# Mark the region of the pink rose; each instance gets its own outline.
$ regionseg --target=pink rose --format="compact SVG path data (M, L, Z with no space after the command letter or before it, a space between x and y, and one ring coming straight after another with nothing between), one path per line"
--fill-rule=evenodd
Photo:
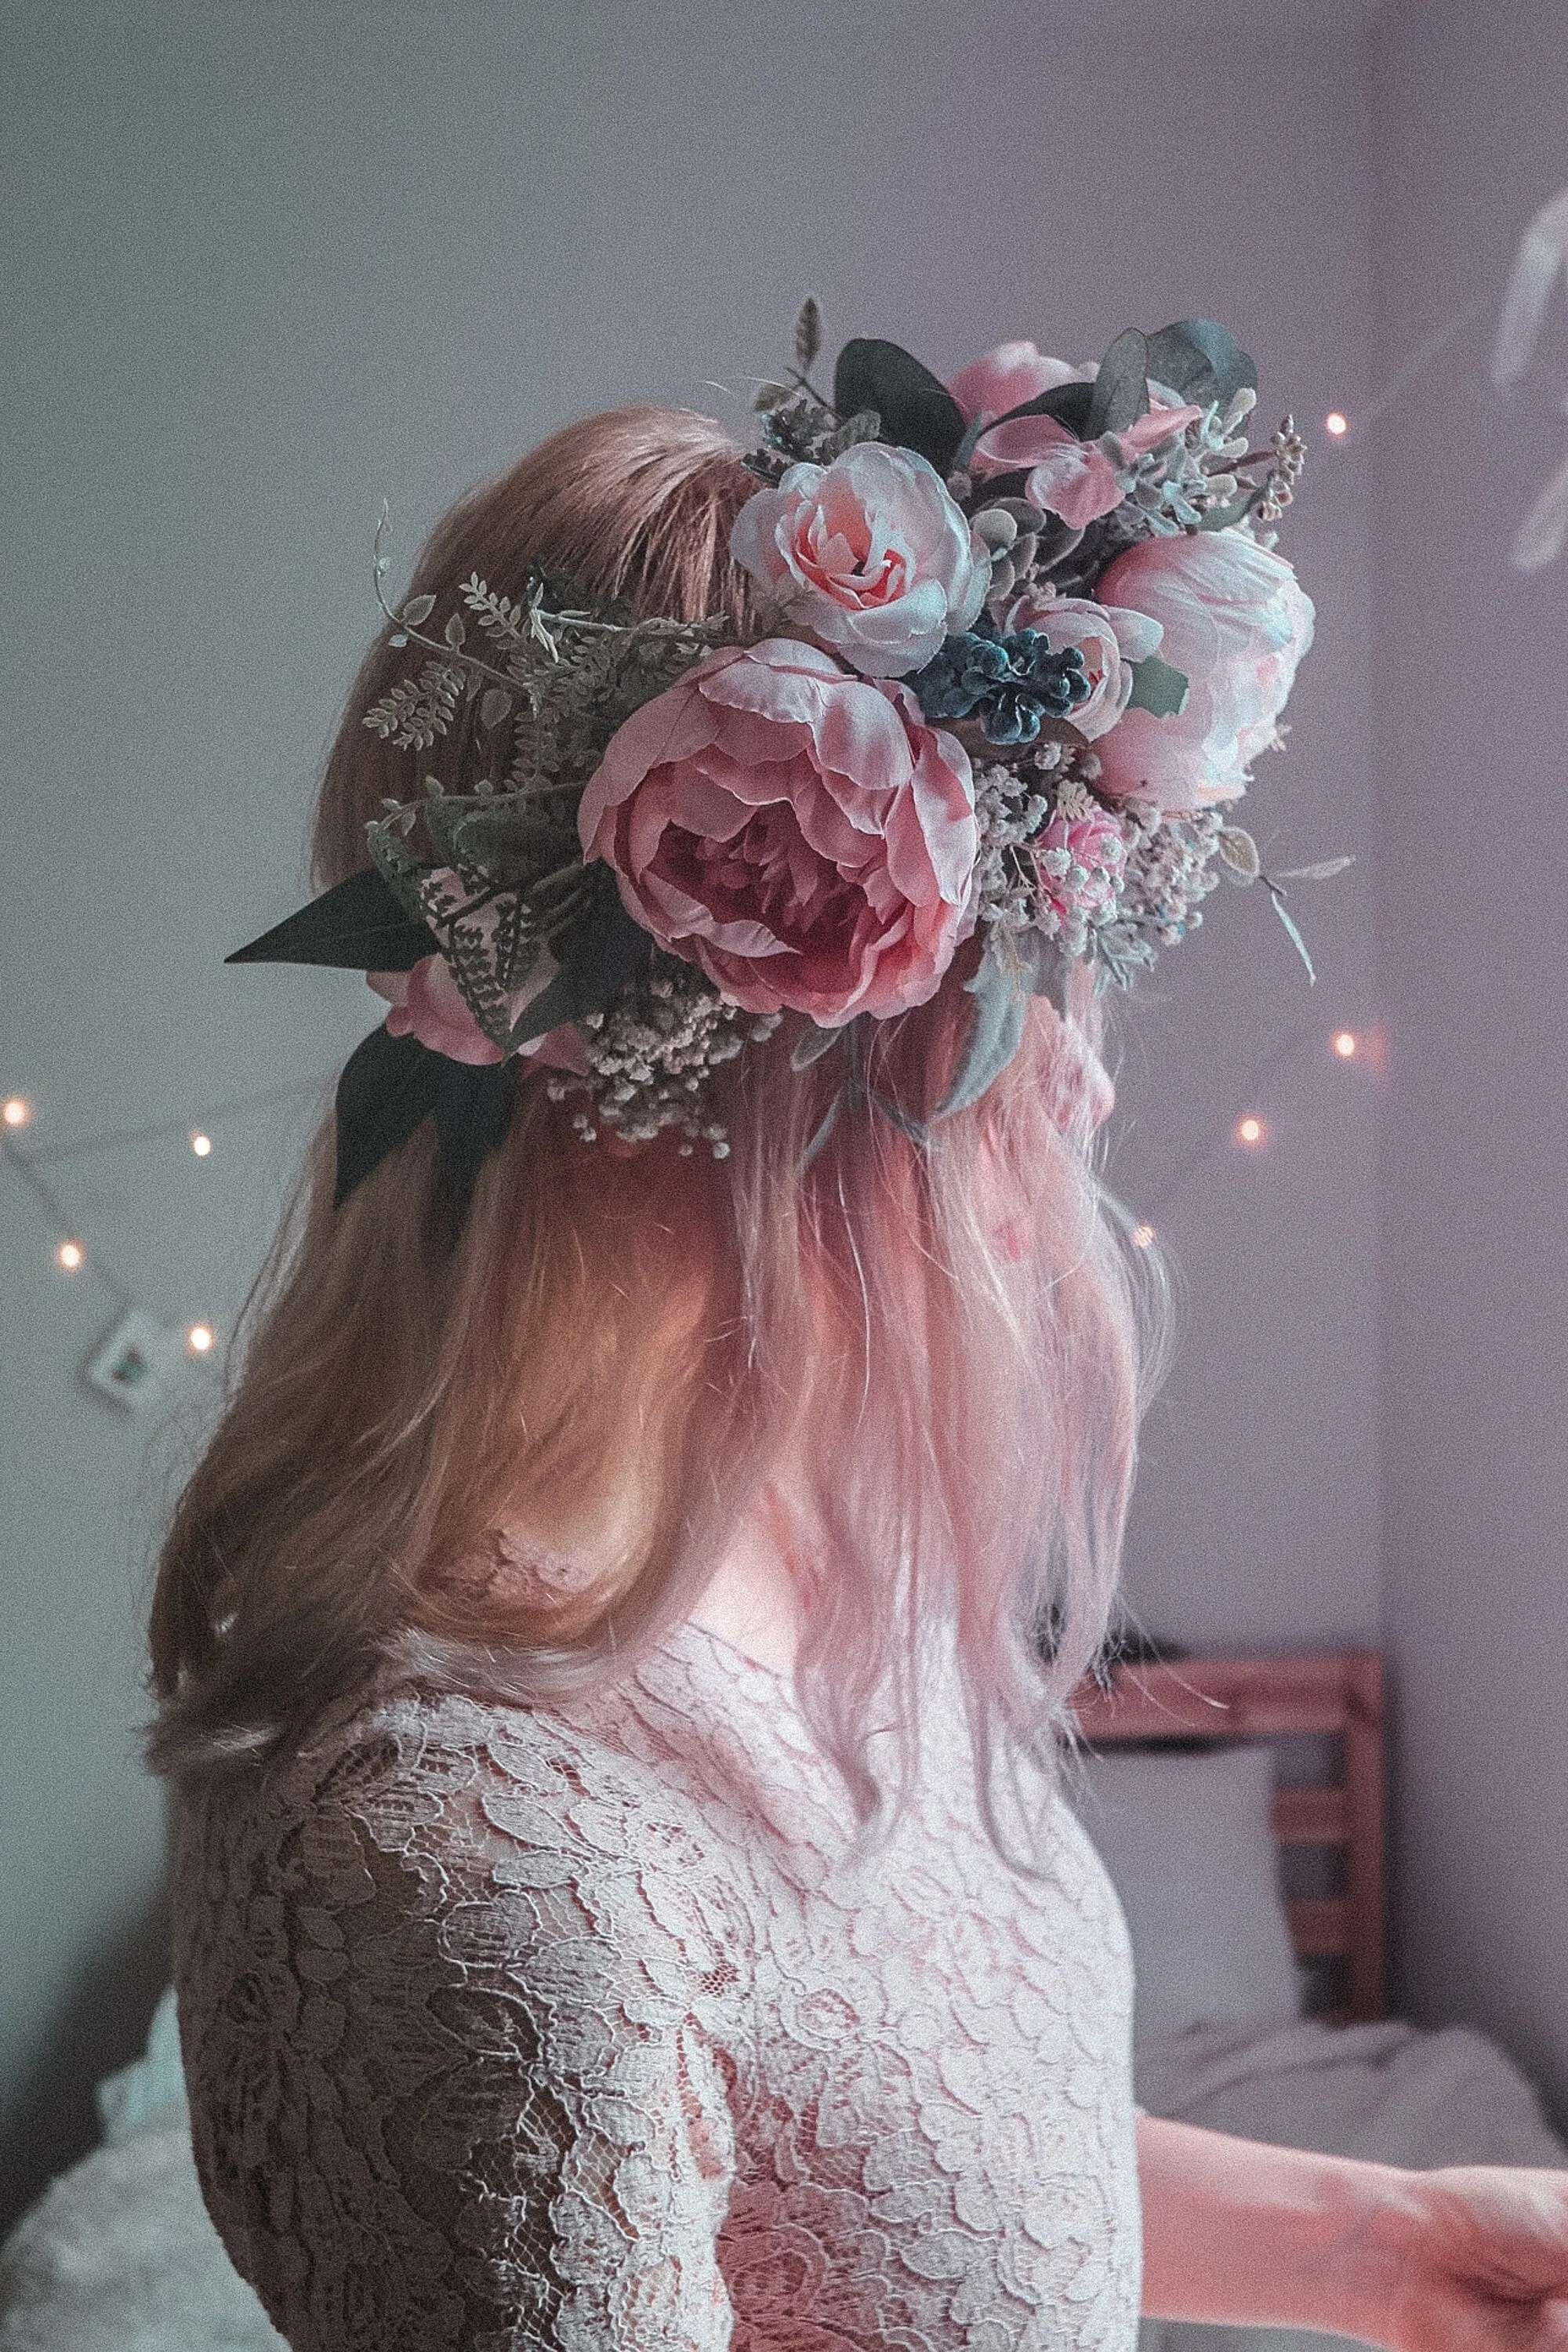
M450 1059L472 1066L494 1065L505 1058L501 1050L485 1035L468 1005L447 962L439 954L431 954L406 971L375 971L365 974L370 987L392 1004L384 1026L393 1037L414 1034L423 1045ZM546 1066L584 1072L587 1066L582 1042L571 1024L562 1025L521 1049L523 1057ZM541 992L557 968L546 950L525 989L519 992L510 1007L514 1021L531 997Z
M1144 614L1084 598L1030 593L1016 602L1004 623L1008 635L1026 627L1046 635L1054 651L1075 646L1082 653L1091 689L1089 698L1072 708L1070 722L1084 737L1093 740L1115 725L1125 710L1132 689L1131 664L1157 653L1163 635L1161 625Z
M700 965L728 999L755 1013L797 1009L828 1028L865 1013L885 1017L930 1000L967 928L965 910L978 847L969 759L953 737L925 725L910 690L847 676L825 651L795 641L774 639L713 654L637 712L616 731L582 799L578 822L585 854L612 865L626 910L667 949Z
M1131 607L1163 624L1160 657L1187 674L1191 692L1182 716L1161 718L1132 709L1098 744L1101 789L1119 796L1137 796L1172 812L1233 799L1245 792L1252 761L1268 744L1313 632L1314 610L1286 560L1235 529L1150 538L1113 560L1098 584L1108 604Z
M995 418L1046 393L1071 381L1093 380L1097 366L1076 367L1039 352L1033 341L1013 341L997 347L949 381L948 388L969 424L978 417Z
M971 461L973 469L980 475L1029 468L1025 495L1037 506L1058 516L1072 529L1081 529L1120 504L1129 489L1132 464L1137 457L1197 419L1204 412L1191 404L1173 406L1154 403L1146 415L1100 440L1083 441L1049 415L1025 416L996 425L981 436Z
M788 619L838 650L863 676L901 676L923 667L950 634L963 633L978 614L990 583L990 557L939 476L925 459L900 448L867 442L854 446L826 467L802 464L790 467L776 488L759 489L742 508L731 531L731 554L755 581L764 605L779 619Z

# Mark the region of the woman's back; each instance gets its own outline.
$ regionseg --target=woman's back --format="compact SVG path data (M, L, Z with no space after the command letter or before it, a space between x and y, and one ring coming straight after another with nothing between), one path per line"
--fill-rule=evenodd
M481 1704L396 1683L323 1717L300 1753L251 1778L193 1786L182 1798L179 1903L181 2013L204 2189L228 2246L299 2352L695 2346L1120 2347L1131 2340L1139 2297L1138 2210L1128 2064L1131 1973L1115 1895L1064 1807L1047 1812L1037 1880L1008 1869L981 1823L956 1682L932 1695L914 1801L885 1845L857 1855L841 1781L812 1741L787 1680L688 1622L617 1685L551 1711Z

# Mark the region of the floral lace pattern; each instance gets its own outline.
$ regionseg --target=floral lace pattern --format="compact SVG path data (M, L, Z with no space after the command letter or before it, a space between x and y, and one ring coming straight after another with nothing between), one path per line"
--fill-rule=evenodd
M984 1832L957 1695L928 1722L918 1799L881 1848L854 1853L839 1780L812 1744L787 1681L688 1623L614 1691L544 1713L389 1685L323 1718L300 1753L252 1781L186 1793L179 1822L177 1979L199 2173L220 2234L296 2352L1127 2352L1136 2337L1140 2240L1130 2074L1131 1963L1116 1897L1080 1830L1059 1801L1045 1813L1037 1879L1010 1871Z

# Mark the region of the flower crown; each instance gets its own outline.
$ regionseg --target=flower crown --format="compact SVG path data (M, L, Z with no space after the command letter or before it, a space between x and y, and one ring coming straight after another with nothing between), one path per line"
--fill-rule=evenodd
M502 1140L523 1072L540 1066L581 1133L729 1149L708 1097L710 1073L795 1015L795 1066L839 1051L845 1077L822 1131L856 1091L907 1129L913 1122L864 1085L866 1024L929 1002L963 942L980 933L969 1034L937 1119L977 1100L1018 1047L1031 993L1065 1005L1074 963L1121 986L1193 927L1221 866L1240 882L1262 877L1305 960L1305 949L1250 836L1225 817L1279 727L1313 614L1267 526L1289 504L1305 453L1289 418L1263 447L1247 446L1256 371L1222 327L1203 320L1120 336L1098 366L1071 367L1014 341L943 383L896 344L856 338L838 354L830 399L813 384L821 319L809 299L798 318L789 381L759 389L762 445L743 460L760 485L738 513L730 548L773 635L742 643L729 622L640 618L537 574L515 602L473 575L443 617L429 593L386 604L385 509L375 540L375 590L393 635L424 658L365 715L364 725L414 755L458 730L472 788L390 801L367 830L371 865L230 958L361 968L393 1009L348 1061L337 1092L337 1201L431 1116L444 1182L460 1214L486 1155Z

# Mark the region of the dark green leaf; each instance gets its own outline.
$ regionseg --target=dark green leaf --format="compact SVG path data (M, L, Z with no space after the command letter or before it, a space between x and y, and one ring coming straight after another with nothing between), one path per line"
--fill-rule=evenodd
M826 1111L803 1153L799 1167L803 1171L810 1165L825 1147L837 1124L844 1097L841 1092L833 1097Z
M1031 927L1009 935L1007 952L1017 960L1023 986L1033 995L1049 1001L1065 1018L1068 1009L1068 983L1071 962L1058 943Z
M815 296L809 295L805 298L796 318L794 332L794 353L796 369L804 373L809 372L820 351L822 340L822 316L819 303Z
M880 416L884 438L924 457L944 477L951 471L966 424L956 401L939 379L899 345L876 339L855 338L843 347L835 367L834 407L845 418L871 408Z
M1185 673L1154 655L1129 665L1132 686L1128 707L1143 709L1157 717L1180 716L1186 707L1191 685Z
M1115 341L1102 360L1094 384L1083 438L1095 439L1106 432L1121 433L1148 412L1150 404L1147 380L1149 362L1147 340L1137 330L1129 330Z
M502 1144L511 1118L524 1066L516 1058L491 1065L465 1065L437 1055L435 1114L437 1136L439 1176L442 1191L459 1223L466 1215L476 1181L486 1158Z
M1091 383L1075 380L1048 390L993 420L985 429L1020 418L1034 415L1049 415L1080 438L1089 437L1089 426L1096 386Z
M437 950L437 940L425 925L412 920L380 872L371 866L321 896L293 916L226 958L226 962L290 962L366 971L406 971Z
M437 600L434 594L426 593L411 597L402 609L401 618L411 626L418 626L427 620L434 610Z
M975 1010L960 1064L947 1092L932 1115L932 1123L955 1114L976 1101L1016 1053L1022 1041L1028 991L1017 968L1003 961L994 947L988 948L975 973L963 986L976 1000Z
M1245 492L1236 499L1222 506L1209 508L1200 519L1198 529L1211 532L1236 526L1243 521L1260 495L1259 489L1255 488Z
M387 1155L410 1137L436 1107L440 1057L411 1034L393 1038L384 1025L372 1032L353 1053L341 1076L336 1095L336 1180L333 1206L340 1206Z
M1202 404L1217 401L1222 406L1243 386L1257 388L1256 364L1218 321L1198 319L1175 322L1148 339L1148 373L1156 382L1179 394L1183 400Z
M604 1011L647 967L652 952L652 938L626 911L617 896L606 896L555 943L554 951L562 968L537 997L527 1006L511 1031L510 1043L513 1051L563 1023L579 1021L588 1013Z

